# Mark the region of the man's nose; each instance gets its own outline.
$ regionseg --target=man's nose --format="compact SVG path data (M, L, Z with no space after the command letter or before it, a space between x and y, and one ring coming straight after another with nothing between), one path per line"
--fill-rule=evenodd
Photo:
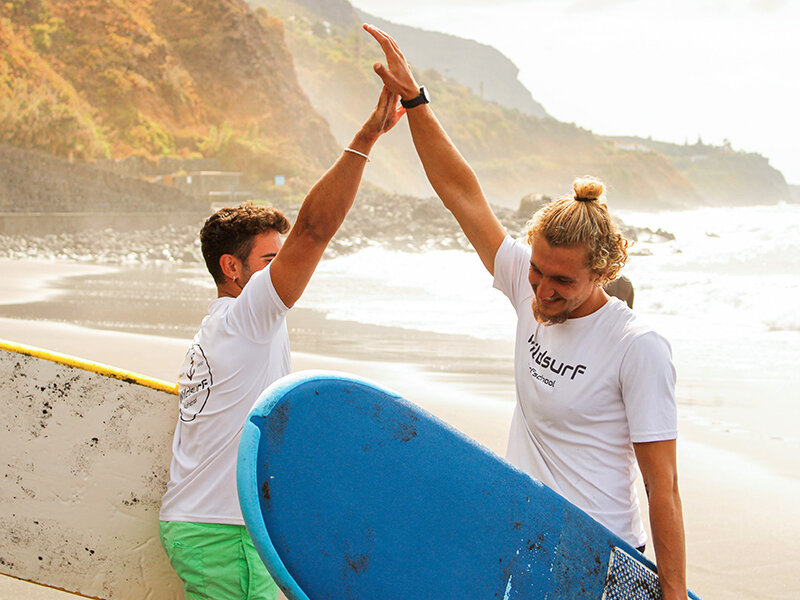
M546 299L550 298L555 295L555 291L554 287L550 284L546 278L541 278L537 285L534 288L534 292L541 298Z

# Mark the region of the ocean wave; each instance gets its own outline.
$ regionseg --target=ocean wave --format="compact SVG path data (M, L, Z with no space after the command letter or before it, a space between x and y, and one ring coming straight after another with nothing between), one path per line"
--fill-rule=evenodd
M800 320L790 321L792 320L772 320L766 322L767 330L771 332L800 332Z

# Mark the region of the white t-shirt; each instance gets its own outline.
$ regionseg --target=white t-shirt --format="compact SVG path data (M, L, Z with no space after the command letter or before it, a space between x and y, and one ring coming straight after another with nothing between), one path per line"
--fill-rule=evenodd
M244 525L237 494L235 473L239 438L249 410L267 386L290 371L289 343L285 317L288 310L274 289L268 267L253 275L238 298L217 298L210 303L209 310L187 353L179 375L179 402L180 414L174 436L169 485L163 498L159 518L163 520Z
M634 483L637 469L632 443L675 439L677 435L677 412L674 392L675 374L668 342L641 322L624 303L614 298L592 314L555 325L544 325L535 320L531 306L533 291L527 278L532 248L506 237L496 255L494 285L511 300L518 317L515 353L515 372L517 404L512 421L507 453L508 460L569 500L635 547L643 545L646 539Z

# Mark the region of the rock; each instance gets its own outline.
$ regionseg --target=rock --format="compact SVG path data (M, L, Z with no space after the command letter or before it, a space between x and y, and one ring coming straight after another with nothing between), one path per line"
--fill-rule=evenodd
M534 213L552 200L550 197L541 193L529 194L521 198L519 207L517 211L517 217L529 220Z
M607 293L618 298L626 303L630 309L633 307L634 293L634 289L631 281L626 276L622 275L616 279L606 284L604 288Z
M378 245L394 250L410 252L443 249L472 250L471 246L455 219L436 198L421 198L386 193L366 184L360 191L353 207L326 251L327 258L353 253L370 246ZM133 231L120 231L108 228L98 231L90 230L41 236L36 225L32 230L13 235L0 235L0 256L12 257L25 256L47 258L62 256L77 260L115 264L159 262L203 263L198 234L206 216L197 216L180 225L167 224L158 228ZM492 209L512 237L525 239L526 224L535 208L547 198L536 194L527 201L523 200L517 210L497 206ZM621 224L627 239L646 238L675 239L668 232L634 229ZM299 203L277 205L293 223L299 208ZM638 255L651 254L648 248L631 252Z

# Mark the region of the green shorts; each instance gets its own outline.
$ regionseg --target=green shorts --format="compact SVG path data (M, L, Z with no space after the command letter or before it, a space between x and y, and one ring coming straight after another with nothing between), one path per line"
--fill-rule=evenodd
M159 531L161 542L172 566L182 581L186 600L278 600L278 589L259 556L245 527L236 525L167 521L159 521Z

